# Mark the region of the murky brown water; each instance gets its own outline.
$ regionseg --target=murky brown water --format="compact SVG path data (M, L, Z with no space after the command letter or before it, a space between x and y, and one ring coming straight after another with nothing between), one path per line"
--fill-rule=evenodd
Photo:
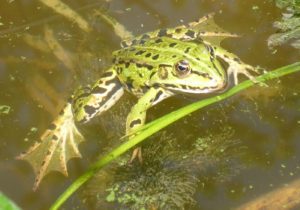
M11 106L10 114L0 116L0 190L10 197L24 209L47 209L72 181L86 170L88 166L100 154L107 141L122 135L124 125L119 120L125 120L126 115L123 111L129 111L129 107L136 99L127 95L114 109L103 116L102 120L98 120L83 128L87 141L79 146L84 158L71 160L69 164L69 178L64 178L61 174L52 173L45 178L37 192L31 190L34 179L33 169L26 162L16 161L14 157L29 147L48 125L62 105L64 100L78 84L90 82L109 65L111 52L119 47L119 40L110 28L98 21L94 23L97 30L88 35L80 30L75 25L36 1L22 0L18 1L2 1L0 9L0 105ZM234 137L247 149L242 159L242 170L232 174L232 178L217 184L211 183L204 186L200 185L195 195L196 204L189 209L229 209L240 205L266 192L300 177L300 92L299 73L297 73L269 83L269 88L254 87L222 103L202 110L172 125L166 132L182 138L183 144L198 138L205 131L219 132L221 127L230 126L235 132ZM135 34L163 27L173 26L191 21L211 12L216 12L215 21L227 31L243 34L242 38L225 40L222 46L238 55L242 60L252 65L259 65L269 70L298 61L300 57L300 52L287 46L277 48L277 53L267 48L266 40L268 36L276 31L272 26L273 22L281 17L280 12L271 1L254 0L250 1L234 0L229 1L189 0L174 1L157 0L151 1L135 0L113 1L107 3L96 1L81 0L76 2L66 1L71 7L77 10L87 19L92 20L92 11L100 7L106 10ZM57 39L76 59L69 66L66 60L60 61L50 52L38 44L45 36L45 25L54 32ZM161 103L149 112L149 119L153 119L191 102L185 99L177 97ZM80 202L81 197L76 194L64 205L65 209L95 209L92 203ZM181 130L188 138L184 138L176 130Z

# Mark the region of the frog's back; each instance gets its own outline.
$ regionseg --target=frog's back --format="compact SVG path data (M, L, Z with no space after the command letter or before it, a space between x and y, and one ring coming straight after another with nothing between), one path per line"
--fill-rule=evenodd
M190 42L182 41L167 37L161 37L157 38L153 38L139 41L140 42L114 52L114 65L120 80L124 85L127 90L139 96L145 93L153 84L153 80L162 66L167 66L172 68L179 61L184 60L188 60L191 65L201 67L201 72L209 74L216 71L216 67L211 61L212 57L208 48L205 44L197 42ZM225 75L224 74L223 70L217 74ZM220 68L217 68L218 72ZM166 81L168 78L164 78Z

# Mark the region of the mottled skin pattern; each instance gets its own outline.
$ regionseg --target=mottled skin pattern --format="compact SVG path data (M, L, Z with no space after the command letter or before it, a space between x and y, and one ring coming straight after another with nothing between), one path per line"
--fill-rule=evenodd
M137 96L139 99L137 103L131 110L127 118L126 127L126 135L130 134L145 123L146 111L151 107L166 98L179 93L190 93L199 94L208 93L220 90L226 86L228 75L233 74L235 83L237 83L237 75L240 73L252 78L248 70L254 70L254 68L241 62L238 57L217 46L215 46L201 39L201 36L236 36L232 34L216 34L193 30L193 27L197 25L197 21L186 26L181 26L169 29L163 29L141 35L131 40L126 40L121 43L123 48L113 53L113 65L95 85L88 91L82 95L74 97L74 110L75 119L80 122L84 122L88 121L95 116L110 108L122 95L124 89ZM228 63L227 74L218 60ZM140 151L135 151L132 159L137 156L141 157ZM206 19L201 18L198 23ZM181 66L182 70L178 70Z
M257 71L251 66L243 63L238 57L218 46L206 41L203 37L237 37L231 33L208 32L202 31L196 27L211 16L206 16L198 21L190 23L186 26L179 26L174 28L162 29L140 35L132 39L125 40L121 43L122 49L113 52L113 64L94 85L78 89L70 98L67 104L50 128L45 132L40 141L35 144L26 152L20 155L19 159L27 159L34 166L37 176L34 187L38 186L43 176L51 170L59 170L66 174L66 161L72 157L80 156L77 145L83 138L77 129L75 123L85 123L107 110L119 100L125 90L137 96L138 100L128 115L126 123L126 135L130 135L145 123L147 110L161 101L173 95L182 93L197 94L204 94L223 90L227 85L229 76L233 76L235 85L238 81L238 73L253 79L249 71ZM136 148L130 161L131 163L137 156L141 162L141 148ZM45 151L45 158L39 162L35 160L41 156L39 149ZM224 68L221 64L227 63L228 69ZM55 157L59 155L59 160ZM68 151L64 151L67 147Z

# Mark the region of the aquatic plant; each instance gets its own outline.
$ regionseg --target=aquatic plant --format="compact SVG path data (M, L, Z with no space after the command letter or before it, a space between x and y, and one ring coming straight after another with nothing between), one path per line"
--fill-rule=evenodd
M240 165L236 163L237 158L242 153L240 141L233 138L234 131L228 127L215 134L208 131L203 136L196 139L192 136L188 137L188 135L184 132L179 136L168 135L166 131L161 135L157 134L150 141L143 145L143 155L144 159L143 164L137 163L130 167L123 162L124 158L118 159L110 166L99 172L94 177L87 185L83 193L83 199L94 203L96 209L105 206L108 210L117 206L118 209L130 209L134 210L145 209L184 209L196 203L194 196L197 189L205 182L211 182L215 183L224 181L236 174L235 172L239 171ZM183 146L182 138L186 137L184 142L195 142L189 147Z
M268 43L269 47L273 47L288 43L293 47L299 49L300 49L300 3L299 1L289 0L276 0L276 4L278 8L285 9L285 10L282 14L282 19L279 21L275 21L274 23L274 27L280 30L276 33L272 35L268 38Z

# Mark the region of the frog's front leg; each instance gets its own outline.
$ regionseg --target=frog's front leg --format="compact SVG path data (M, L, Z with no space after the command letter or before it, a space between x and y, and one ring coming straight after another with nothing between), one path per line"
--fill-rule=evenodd
M146 112L148 109L164 99L172 95L172 93L167 91L160 87L152 87L144 94L132 108L130 112L127 117L126 126L126 135L130 135L131 134L144 124L146 119ZM134 150L131 158L129 161L130 164L136 158L138 158L141 163L142 161L141 148L139 147Z
M249 72L252 72L259 73L258 68L254 67L243 62L237 56L232 53L231 53L220 47L209 44L211 43L206 43L208 48L211 48L210 52L213 57L218 57L225 61L228 65L227 74L229 75L233 75L235 85L238 84L238 74L242 74L244 75L253 81L256 82L255 77Z
M124 90L118 78L116 71L112 68L103 74L101 78L91 87L82 88L75 92L72 102L72 109L74 114L74 118L76 122L84 123L87 122L94 117L104 112L114 105L123 94Z

